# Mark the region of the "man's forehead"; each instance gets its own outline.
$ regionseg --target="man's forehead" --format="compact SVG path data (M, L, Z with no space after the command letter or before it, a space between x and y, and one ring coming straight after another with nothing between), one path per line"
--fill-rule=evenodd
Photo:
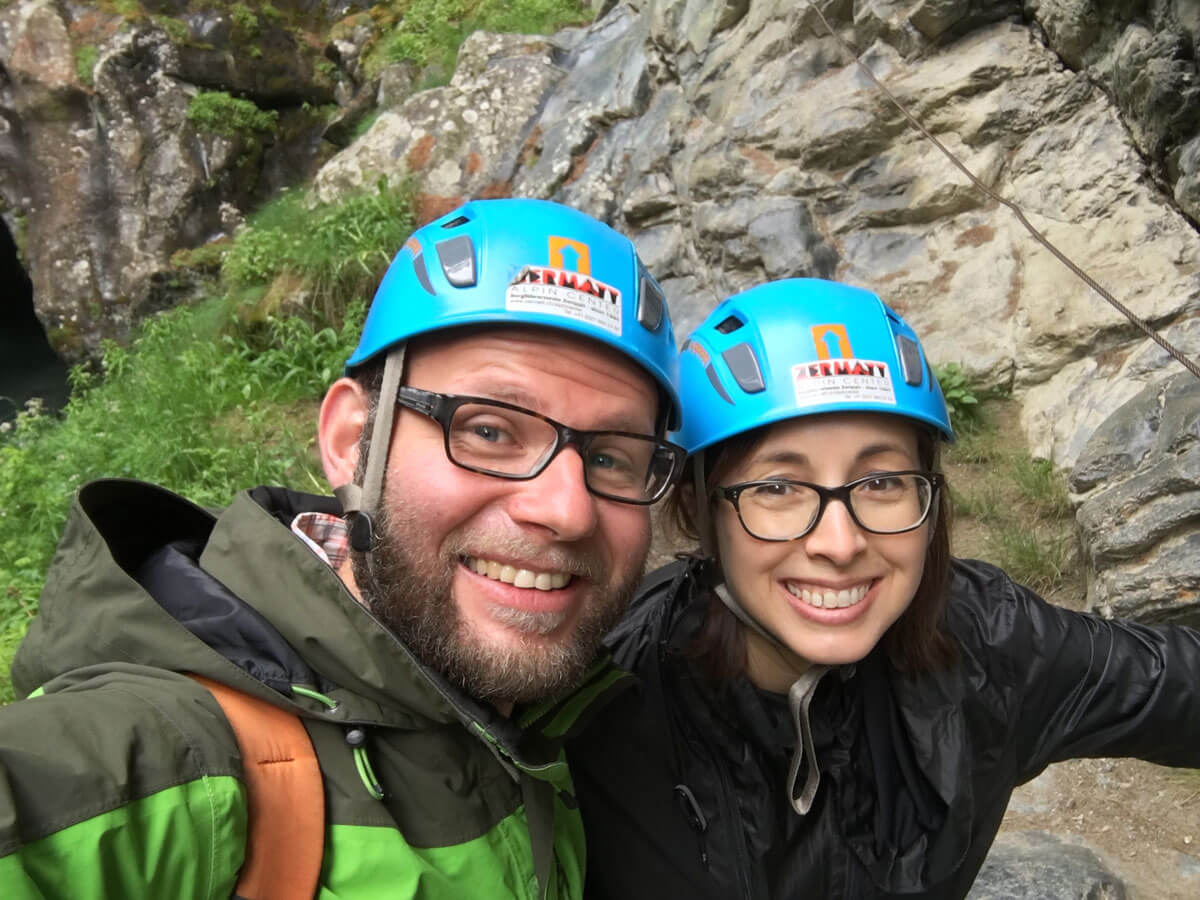
M628 355L598 340L548 326L503 324L494 326L470 326L429 333L411 339L409 353L410 373L432 370L451 371L461 377L469 377L472 370L511 374L513 379L488 382L487 396L528 407L538 396L538 379L541 374L554 371L579 383L581 389L588 388L607 393L616 388L641 400L651 420L656 418L661 393L654 378Z

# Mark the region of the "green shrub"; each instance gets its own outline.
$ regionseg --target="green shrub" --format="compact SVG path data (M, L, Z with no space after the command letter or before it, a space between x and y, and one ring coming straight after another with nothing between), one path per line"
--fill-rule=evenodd
M222 278L234 290L258 289L259 295L279 279L285 279L294 290L307 292L311 308L327 318L334 318L350 301L371 295L383 272L414 226L411 208L411 189L407 181L396 188L381 178L374 189L350 196L338 204L308 206L302 192L286 192L254 216L246 228L239 233L223 264Z
M204 91L195 95L188 104L187 117L199 131L231 138L244 137L257 138L258 133L273 131L277 124L278 112L271 110L262 110L249 100L234 97L223 91L208 92Z
M188 269L207 274L215 274L219 273L226 254L231 246L229 239L223 238L192 248L187 248L176 251L170 257L171 267L177 269Z
M982 423L980 400L972 379L964 372L959 364L952 362L934 366L934 374L940 386L948 408L952 426L956 432L970 432Z
M232 22L235 34L242 40L248 40L258 35L260 28L259 18L251 8L241 3L234 3L230 9Z

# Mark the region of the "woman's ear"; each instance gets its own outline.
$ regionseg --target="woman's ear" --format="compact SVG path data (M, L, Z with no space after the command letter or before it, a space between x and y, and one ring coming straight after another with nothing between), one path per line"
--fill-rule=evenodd
M318 440L324 472L332 487L336 488L353 481L358 461L360 439L367 420L368 398L365 389L355 380L343 377L334 383L327 392L321 405L318 424Z

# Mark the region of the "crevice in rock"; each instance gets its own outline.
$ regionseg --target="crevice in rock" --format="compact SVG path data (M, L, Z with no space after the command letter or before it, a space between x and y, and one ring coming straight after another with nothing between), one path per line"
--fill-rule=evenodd
M0 219L0 284L5 285L5 290L0 291L0 421L11 420L30 398L41 397L45 409L56 411L65 404L69 394L66 365L49 344L44 328L34 312L32 284L18 257L16 244L5 222Z

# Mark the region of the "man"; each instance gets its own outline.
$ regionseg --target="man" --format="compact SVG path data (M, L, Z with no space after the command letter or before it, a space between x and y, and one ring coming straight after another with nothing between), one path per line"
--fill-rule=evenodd
M601 636L620 614L642 570L649 539L648 505L664 493L680 467L681 451L661 438L679 415L671 379L675 344L661 294L625 238L580 213L538 200L473 202L416 232L397 256L377 292L357 350L321 405L318 433L323 465L342 502L266 487L242 494L217 517L158 487L131 482L99 481L80 491L46 584L41 609L13 667L17 689L38 695L0 712L0 880L6 897L225 897L250 891L237 879L247 855L247 793L240 779L252 766L208 684L226 684L301 717L319 762L325 813L318 894L333 897L579 897L583 881L582 831L560 746L590 702L612 687L617 676L595 658Z

